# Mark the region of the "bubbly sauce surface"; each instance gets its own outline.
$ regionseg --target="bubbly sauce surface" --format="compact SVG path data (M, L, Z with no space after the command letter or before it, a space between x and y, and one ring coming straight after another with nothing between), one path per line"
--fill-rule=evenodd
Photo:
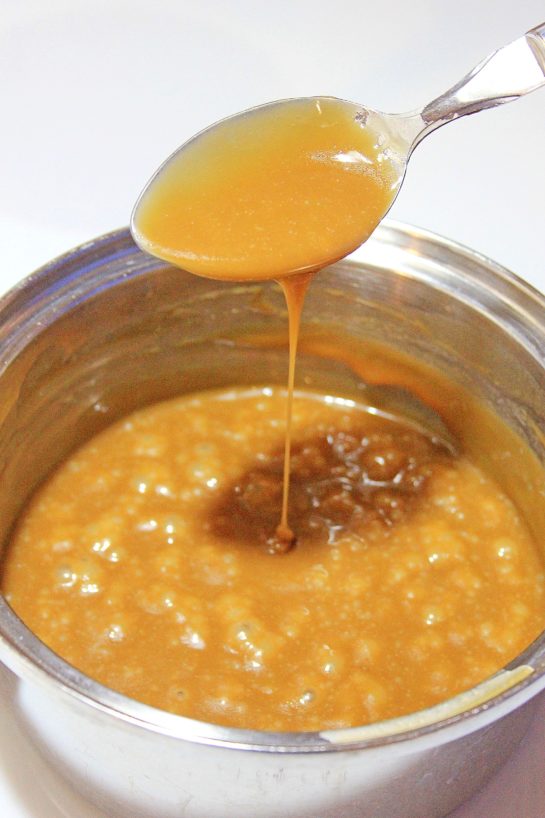
M13 536L4 565L2 588L14 610L46 644L89 676L136 699L173 712L221 724L275 730L316 730L360 724L416 711L475 685L513 658L541 632L545 620L544 567L523 521L495 482L462 457L455 458L410 427L371 414L351 401L298 392L293 413L293 527L299 530L297 547L280 557L269 554L268 531L276 525L281 498L285 390L274 388L200 393L142 409L98 435L66 461L34 497Z
M399 184L399 169L362 122L356 105L331 98L310 98L270 104L219 123L190 141L182 150L165 163L143 193L133 214L132 233L142 249L192 272L219 279L271 279L306 270L316 270L347 255L366 240L390 207Z

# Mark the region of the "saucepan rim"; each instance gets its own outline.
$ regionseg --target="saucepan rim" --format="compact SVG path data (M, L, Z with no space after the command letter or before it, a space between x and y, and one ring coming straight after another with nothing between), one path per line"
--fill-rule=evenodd
M371 737L365 737L366 729L355 727L337 731L280 733L225 727L172 714L144 704L105 687L71 666L46 647L19 619L4 598L0 595L0 659L22 678L46 686L54 693L64 693L99 712L147 730L190 742L240 749L286 753L328 752L381 747L422 738L475 718L487 711L509 712L511 701L527 700L545 687L545 665L501 692L462 711L450 714L440 705L416 715L428 716L419 726L413 715L383 723ZM339 263L354 269L373 264L385 247L395 247L416 268L422 260L444 267L448 275L456 275L456 265L462 262L469 289L486 290L487 302L496 301L501 313L505 305L516 312L531 338L537 326L545 336L545 297L529 284L488 258L458 243L422 229L386 219L358 255L358 259ZM76 288L80 297L85 297L85 284L77 274L81 265L105 264L108 259L118 262L117 281L132 274L135 258L146 258L133 242L127 228L122 228L83 244L53 260L19 283L0 299L0 362L6 361L5 351L14 338L14 327L19 329L17 344L25 346L24 327L46 309L51 313L56 298L69 298ZM507 671L528 664L545 643L545 632L507 667ZM96 291L97 285L94 279L87 293ZM167 265L154 259L158 269ZM429 281L429 271L423 277Z

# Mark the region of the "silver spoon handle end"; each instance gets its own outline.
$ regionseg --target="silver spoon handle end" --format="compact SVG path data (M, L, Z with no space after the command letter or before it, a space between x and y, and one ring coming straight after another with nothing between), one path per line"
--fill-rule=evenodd
M518 39L488 56L467 75L454 86L428 104L419 114L422 121L422 128L411 147L414 148L426 135L440 126L457 118L512 101L540 87L545 85L545 23L534 28Z

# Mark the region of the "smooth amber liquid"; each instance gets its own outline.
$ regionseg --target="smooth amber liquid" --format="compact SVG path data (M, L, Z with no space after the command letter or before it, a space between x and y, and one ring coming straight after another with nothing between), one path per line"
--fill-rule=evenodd
M290 528L288 516L290 477L290 459L292 436L292 426L293 404L295 381L295 369L298 340L302 311L307 290L312 278L313 273L303 273L296 276L282 279L280 283L283 289L288 309L289 329L289 351L288 386L286 412L286 430L284 451L283 487L282 500L281 519L276 531L277 543L277 549L282 552L293 545L296 539L296 533Z
M140 247L156 256L199 275L220 279L243 280L276 279L299 271L317 269L348 254L365 241L389 209L399 183L399 169L378 144L376 136L359 122L355 105L331 98L311 98L272 104L221 122L190 142L164 165L143 193L133 216L132 232Z

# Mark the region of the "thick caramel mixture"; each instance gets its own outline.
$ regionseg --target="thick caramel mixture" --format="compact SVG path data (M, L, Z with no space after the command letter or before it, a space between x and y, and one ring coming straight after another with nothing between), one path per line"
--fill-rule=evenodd
M473 686L518 654L543 628L545 609L543 566L522 520L496 484L465 459L453 457L414 430L373 415L349 401L301 393L294 404L292 522L300 537L296 548L279 558L269 554L268 533L277 521L281 500L284 390L268 389L199 394L146 408L111 427L75 453L34 497L15 532L4 567L3 588L11 605L35 633L63 657L94 678L137 699L185 715L224 724L276 730L320 729L358 724L415 711Z

